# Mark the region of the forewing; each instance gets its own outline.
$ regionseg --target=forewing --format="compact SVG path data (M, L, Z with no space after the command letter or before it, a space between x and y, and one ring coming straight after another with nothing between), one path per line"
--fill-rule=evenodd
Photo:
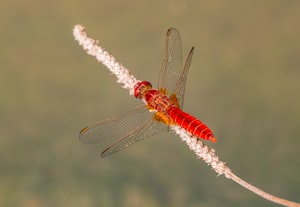
M180 76L182 72L182 46L180 34L178 30L174 28L169 28L166 35L165 50L165 55L163 61L163 66L160 72L159 77L159 89L165 89L168 91L169 95L173 93L176 87L176 85Z
M89 144L99 144L100 146L104 145L108 146L110 142L112 144L104 150L101 155L104 157L121 150L135 142L139 141L164 131L168 131L168 126L160 122L158 122L153 118L154 114L149 112L144 105L133 109L127 112L121 116L116 118L111 118L94 124L89 126L82 129L80 133L79 138L82 143Z

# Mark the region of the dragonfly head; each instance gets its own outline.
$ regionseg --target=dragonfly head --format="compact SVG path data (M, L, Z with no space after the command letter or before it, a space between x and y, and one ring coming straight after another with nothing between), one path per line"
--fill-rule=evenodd
M137 83L134 87L134 96L139 99L141 99L145 93L147 91L153 88L152 87L152 86L150 82L146 81L141 81Z

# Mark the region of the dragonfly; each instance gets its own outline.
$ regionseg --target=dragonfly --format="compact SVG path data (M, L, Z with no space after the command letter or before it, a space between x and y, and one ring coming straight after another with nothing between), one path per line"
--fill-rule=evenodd
M158 89L153 89L151 83L147 81L138 81L134 87L134 96L143 102L140 106L136 107L117 117L108 119L91 125L84 128L80 131L79 138L82 143L87 144L97 144L102 145L111 142L102 152L100 156L105 157L122 150L137 142L160 133L169 131L170 126L177 125L185 129L189 134L198 138L215 142L217 141L211 130L201 121L195 117L183 111L182 112L186 82L194 50L194 47L191 48L183 65L182 56L182 44L180 34L178 30L174 28L167 29L165 44L165 49L162 69L159 74Z

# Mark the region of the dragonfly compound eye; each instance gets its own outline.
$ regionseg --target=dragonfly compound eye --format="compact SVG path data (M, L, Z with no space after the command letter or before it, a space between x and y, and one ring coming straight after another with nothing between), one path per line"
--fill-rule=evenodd
M134 87L134 96L139 99L141 99L147 90L150 90L152 87L151 83L147 81L140 81L142 82L138 82Z

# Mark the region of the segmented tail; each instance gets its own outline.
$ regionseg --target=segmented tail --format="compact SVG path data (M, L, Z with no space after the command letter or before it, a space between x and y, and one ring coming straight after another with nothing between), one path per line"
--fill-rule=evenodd
M177 124L193 135L199 138L212 141L212 142L216 142L217 140L214 136L211 130L202 122L196 118L189 114L184 112L180 109L176 107L171 107L168 109L168 113L172 120Z

